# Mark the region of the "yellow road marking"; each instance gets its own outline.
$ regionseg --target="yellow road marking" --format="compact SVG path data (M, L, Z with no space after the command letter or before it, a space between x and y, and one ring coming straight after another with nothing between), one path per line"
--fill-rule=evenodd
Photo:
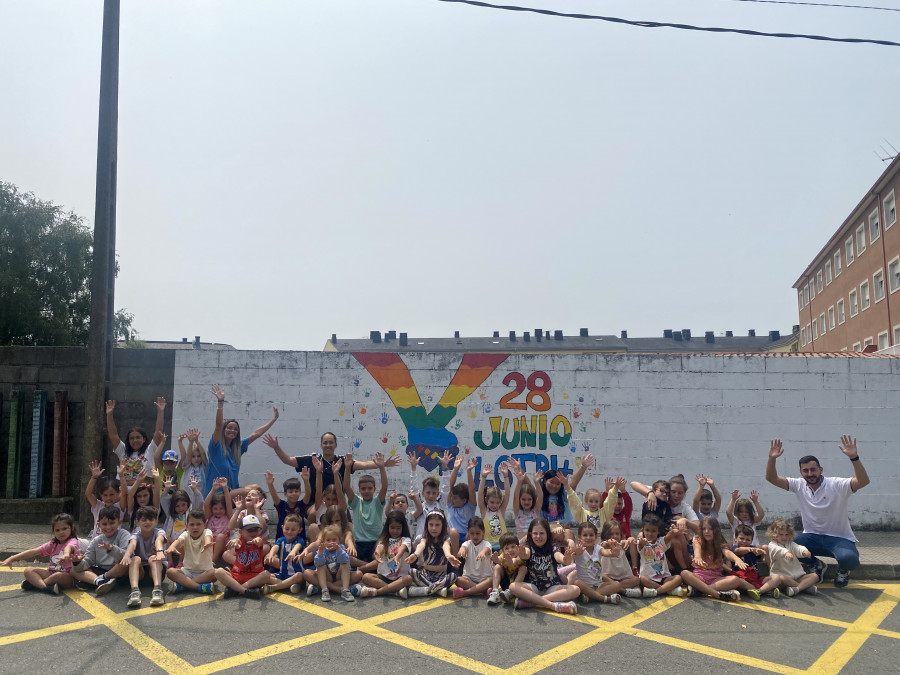
M14 634L0 638L0 647L26 641L59 634L101 624L98 619L92 618L45 628L28 631L21 633Z

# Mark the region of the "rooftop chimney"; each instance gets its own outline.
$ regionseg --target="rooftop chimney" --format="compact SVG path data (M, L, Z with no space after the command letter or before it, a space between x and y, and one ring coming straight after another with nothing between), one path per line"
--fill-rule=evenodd
M800 325L793 325L792 329L792 333L799 333L800 331Z
M589 333L588 328L580 328L580 337L588 337Z
M535 335L536 341L540 342L542 341L543 333L542 329L535 329Z
M380 331L370 331L370 340L374 343L381 343L381 335Z
M756 337L756 333L755 329L749 329L748 334L749 337Z
M516 335L515 331L510 331L509 334L509 338L511 342L515 342L516 340Z
M769 337L770 341L776 341L780 339L780 331L778 330L773 330L769 332Z
M672 338L673 336L673 330L671 329L664 329L663 336L665 338Z
M200 336L195 336L193 344L193 349L198 350L202 349L201 348L200 340Z
M682 329L682 333L684 340L688 341L691 340L691 330L689 329Z
M407 333L400 333L399 336L399 345L404 347L408 345L408 340Z
M675 342L676 341L682 341L682 332L680 331L673 331L673 335L672 336Z
M715 342L715 338L714 333L713 331L706 331L705 334L705 342L709 344L711 344Z
M459 339L460 337L460 333L459 331L455 331L454 333L454 337L455 339Z
M555 330L554 333L554 339L557 340L563 340L563 331L561 330Z
M733 331L729 330L728 329L725 333L725 337L729 337L729 338L733 337Z
M622 330L620 334L621 339L627 339L628 337L628 335L627 330Z
M530 342L531 337L530 332L524 332L523 334L523 338L525 342Z
M187 337L183 337L182 339L182 343L184 344L188 343L188 339Z
M385 333L385 340L394 340L397 338L397 334L395 330L392 330Z
M495 338L499 338L500 334L499 331L494 331L493 333L493 337Z
M331 337L331 340L332 344L336 344L337 342L337 338L336 333L333 333Z

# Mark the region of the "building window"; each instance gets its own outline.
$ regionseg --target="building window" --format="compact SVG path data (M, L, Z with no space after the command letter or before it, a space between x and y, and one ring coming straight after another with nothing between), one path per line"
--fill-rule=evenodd
M817 321L813 321L811 325L812 327L812 335L813 339L817 339L819 337L818 330L818 323Z
M819 329L820 335L825 335L826 331L825 314L824 312L819 315Z
M841 262L841 251L837 250L834 255L834 276L836 277L840 275L842 271Z
M865 338L863 343L863 347L866 347L871 345L874 344L874 340L871 336L866 338Z
M850 318L855 317L859 311L857 291L854 289L849 292Z
M889 335L887 331L885 331L877 335L878 343L878 351L883 350L889 348Z
M896 345L900 344L900 325L898 325L893 327L893 343L896 347Z
M811 325L808 323L806 327L807 343L810 344L812 343L812 338Z
M853 344L852 349L855 352L860 352L861 350L861 343L857 342Z
M860 284L860 304L861 310L865 310L869 308L870 304L870 297L869 284L867 280Z
M806 342L806 334L805 327L801 329L801 336L800 334L801 340L801 346L805 346Z
M809 297L810 301L814 299L816 294L815 283L815 282L811 280L808 284L809 293Z
M845 241L846 264L849 266L853 263L854 259L853 248L853 240L852 236Z
M880 237L880 227L878 211L877 208L868 216L869 232L869 241L873 242Z
M804 306L809 304L809 290L808 285L804 286L803 290L804 296Z
M878 270L873 276L873 287L874 299L876 303L883 299L885 296L884 279L883 270Z
M884 207L885 221L885 229L889 228L897 221L896 209L896 205L894 191L892 190L885 199L883 203Z
M832 281L832 265L830 260L825 263L825 282L828 286Z
M837 301L837 316L839 325L845 323L845 317L844 302L843 297Z
M802 290L798 292L798 302L799 308L801 311L804 305L803 298L803 294Z
M834 330L835 326L835 311L834 306L828 308L828 330Z
M816 277L817 292L820 293L823 291L823 271L819 270Z
M889 289L891 294L900 289L900 256L892 260L888 265L888 279Z
M860 224L856 231L856 252L857 256L861 255L865 252L866 248L866 239L865 228L864 224Z

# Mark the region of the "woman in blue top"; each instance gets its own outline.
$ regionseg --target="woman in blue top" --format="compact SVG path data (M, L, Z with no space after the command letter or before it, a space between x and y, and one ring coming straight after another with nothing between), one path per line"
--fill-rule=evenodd
M273 418L268 422L254 431L249 437L241 439L239 423L234 419L224 420L225 390L218 385L212 385L212 393L217 397L217 407L214 431L208 445L208 468L206 486L206 492L209 493L216 478L222 476L228 479L229 486L232 490L239 487L238 477L242 455L247 451L249 445L267 432L279 417L278 408L273 406Z

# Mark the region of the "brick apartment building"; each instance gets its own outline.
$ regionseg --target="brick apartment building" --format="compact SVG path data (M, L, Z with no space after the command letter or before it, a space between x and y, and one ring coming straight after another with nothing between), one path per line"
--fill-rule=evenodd
M900 195L900 155L890 165L806 268L794 284L798 299L800 332L800 351L819 352L864 351L869 344L879 351L900 343L900 227L897 223L897 199Z

